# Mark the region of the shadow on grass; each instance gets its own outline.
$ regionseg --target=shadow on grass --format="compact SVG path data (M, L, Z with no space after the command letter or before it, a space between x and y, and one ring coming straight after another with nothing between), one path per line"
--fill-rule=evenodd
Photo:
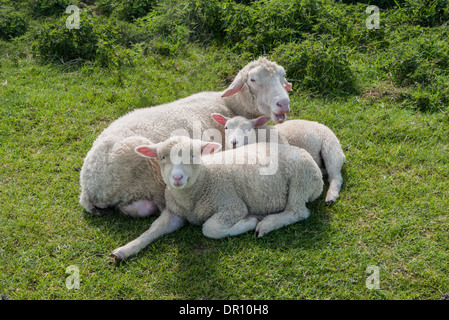
M324 199L329 185L326 177L322 196L315 201L307 205L311 213L308 219L272 232L261 238L256 237L255 232L249 232L243 235L216 240L207 238L202 235L201 227L189 225L156 241L137 255L125 261L120 262L120 267L138 268L154 266L161 262L169 265L165 268L160 268L152 271L160 273L151 285L153 290L160 292L169 292L172 296L187 299L224 299L241 298L245 296L239 292L238 286L247 281L245 285L251 288L258 285L259 279L263 283L274 269L283 268L282 272L295 274L297 265L304 254L316 254L327 245L330 222L330 216L329 211L333 211L330 206L325 206ZM89 224L100 229L116 242L123 245L139 236L143 232L147 230L156 217L137 219L122 216L115 211L105 216L101 217L85 214L85 218ZM285 259L290 260L291 267L285 265ZM281 261L275 261L278 256L283 257ZM333 206L339 206L337 201Z

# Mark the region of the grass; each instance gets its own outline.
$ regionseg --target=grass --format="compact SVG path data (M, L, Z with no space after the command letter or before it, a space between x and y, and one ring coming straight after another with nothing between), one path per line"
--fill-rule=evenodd
M389 58L389 49L371 51L355 50L348 53L348 60L360 90L356 93L341 95L337 93L321 96L305 90L291 92L291 117L318 121L330 127L339 137L348 160L343 169L344 183L339 200L331 207L324 206L324 194L308 206L312 213L309 219L274 232L260 239L249 233L237 237L215 240L205 238L198 227L188 226L155 242L137 256L118 264L111 262L108 253L141 234L155 218L133 219L115 215L96 217L85 213L79 203L79 173L72 168L80 166L93 141L113 120L134 109L171 101L200 91L224 89L237 71L250 58L213 45L209 47L191 43L178 55L146 53L129 65L111 69L103 68L94 62L45 63L33 56L25 39L0 43L0 262L0 292L12 299L439 299L449 291L449 244L447 237L449 230L449 110L445 98L449 78L444 69L435 69L439 86L416 84L401 87L394 84L385 71L385 60ZM80 288L69 290L66 286L66 267L76 265L80 272ZM366 288L367 266L379 266L380 289L370 290ZM432 92L438 94L432 107L420 108L413 95ZM423 37L435 35L443 26L422 30ZM397 36L398 30L386 34ZM439 64L432 59L431 66Z

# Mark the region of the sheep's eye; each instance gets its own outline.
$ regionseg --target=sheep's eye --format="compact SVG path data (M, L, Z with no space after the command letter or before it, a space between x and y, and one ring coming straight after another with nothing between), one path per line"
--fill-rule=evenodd
M253 78L251 78L250 80L251 82L255 82L257 81Z
M165 156L162 156L160 159L163 161L165 161Z
M224 129L227 130L228 128L229 127L225 126Z

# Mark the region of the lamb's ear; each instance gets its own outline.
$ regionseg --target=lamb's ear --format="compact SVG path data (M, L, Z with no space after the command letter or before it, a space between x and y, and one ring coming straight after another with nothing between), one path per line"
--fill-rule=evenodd
M224 126L225 126L227 121L228 121L228 118L227 118L222 115L217 113L213 113L212 116L215 121L220 124Z
M158 157L156 150L157 149L157 145L150 145L152 146L146 145L140 145L142 146L138 146L135 148L135 152L145 157L154 158Z
M246 77L244 77L239 74L238 74L234 80L227 89L222 95L221 97L228 97L233 95L241 90L246 81Z
M261 117L251 120L252 123L254 128L257 128L264 125L269 122L271 118L267 116L261 116Z
M212 142L206 142L202 144L201 154L204 155L209 154L215 152L219 152L217 151L221 150L222 146L221 144Z
M288 91L292 91L292 83L289 83L286 79L285 82L284 88Z

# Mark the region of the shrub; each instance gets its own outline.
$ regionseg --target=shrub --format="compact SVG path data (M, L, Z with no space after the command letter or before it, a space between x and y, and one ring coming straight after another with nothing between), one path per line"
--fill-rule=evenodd
M408 23L425 27L435 27L443 24L449 20L449 0L405 0L403 6L402 4L395 14L397 22L401 25Z
M134 21L135 19L143 17L150 12L154 5L156 1L154 0L96 0L97 7L101 13L109 15L110 14L116 15L120 19L127 21Z
M30 7L34 14L38 16L60 16L64 14L67 6L72 5L78 5L78 1L72 0L32 0L30 3Z
M272 58L286 68L287 74L289 79L293 79L299 81L294 84L299 86L299 88L307 91L315 95L343 95L356 93L358 90L355 77L350 67L347 55L341 48L333 44L327 44L323 41L311 41L307 40L300 43L290 43L281 45L272 51Z
M92 60L95 56L97 47L98 36L95 30L96 17L83 11L80 17L80 29L70 29L66 28L66 17L57 18L44 21L41 27L36 31L35 38L33 45L33 51L43 59L48 60L54 60L67 61L77 59Z
M421 34L415 32L415 36L405 41L399 41L387 51L389 59L387 59L382 67L383 71L390 74L394 85L399 86L405 86L416 85L425 86L430 84L437 77L441 75L447 74L449 63L449 45L444 40L444 34L448 34L447 30L440 30L436 29L434 34L428 30L426 33L421 27Z
M379 29L368 29L366 26L366 20L368 16L366 13L367 4L347 5L334 6L327 3L321 11L313 28L313 33L321 37L327 35L332 37L342 45L356 48L360 51L365 51L368 49L381 49L389 45L386 34L387 32L384 13L380 21Z
M8 40L22 35L26 32L27 28L27 21L24 14L19 12L15 12L12 8L5 7L0 9L0 39Z
M375 5L379 7L380 8L384 9L396 7L398 5L400 5L406 1L404 0L343 0L339 1L339 2L347 4L356 4L360 3L365 4L365 6L371 5Z
M173 55L183 49L188 44L190 33L190 29L186 26L180 23L174 23L164 15L154 14L152 13L141 19L135 21L135 25L137 29L144 34L152 36L145 40L153 52L163 55Z
M323 7L322 1L297 0L288 1L276 0L272 1L265 0L253 2L250 6L242 5L234 5L228 10L222 20L225 27L225 41L239 52L251 52L255 54L260 54L268 52L272 49L283 43L294 41L301 39L303 33L311 32L318 16Z

